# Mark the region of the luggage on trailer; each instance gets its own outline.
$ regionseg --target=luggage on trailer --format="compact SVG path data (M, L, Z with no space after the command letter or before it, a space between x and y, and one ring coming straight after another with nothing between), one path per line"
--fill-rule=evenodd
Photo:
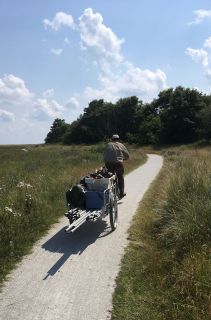
M86 207L85 191L82 185L80 184L74 185L71 189L66 192L66 199L69 207L83 209L87 208Z
M109 195L104 191L110 188L115 180L115 175L104 168L101 169L89 174L84 177L80 178L80 183L74 186L66 192L66 197L69 208L90 209L101 209L105 201L108 200L104 198Z
M84 178L85 184L88 190L92 190L103 191L111 187L112 184L115 178L115 176L105 168L101 168L100 170L95 170L97 171L88 175Z
M92 190L103 191L111 187L113 179L113 176L109 178L104 178L104 177L96 179L96 178L89 177L85 177L85 182L88 190Z

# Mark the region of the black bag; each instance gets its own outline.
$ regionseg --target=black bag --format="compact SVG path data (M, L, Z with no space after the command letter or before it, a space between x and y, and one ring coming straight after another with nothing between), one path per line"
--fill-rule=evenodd
M79 184L74 186L71 189L66 192L66 198L68 205L70 208L74 208L85 209L85 192L83 186L82 186Z

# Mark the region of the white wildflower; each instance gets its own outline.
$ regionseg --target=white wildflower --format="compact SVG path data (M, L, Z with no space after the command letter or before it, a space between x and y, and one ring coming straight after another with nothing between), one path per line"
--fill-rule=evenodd
M12 208L8 207L5 207L5 211L12 214L14 217L19 217L23 214L16 212L14 212Z
M32 195L31 194L27 194L26 192L26 196L25 201L30 200L32 199Z
M20 181L17 185L18 188L21 188L25 186L25 183L21 181L21 183Z
M29 184L22 181L20 181L17 185L18 188L23 188L24 187L28 188L32 188L32 185Z
M17 212L13 212L13 216L16 217L21 217L22 215L22 214Z

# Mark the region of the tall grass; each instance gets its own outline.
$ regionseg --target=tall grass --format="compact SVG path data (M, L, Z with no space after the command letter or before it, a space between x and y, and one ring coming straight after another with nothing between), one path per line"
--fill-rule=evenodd
M165 165L159 177L145 197L131 227L129 237L131 241L122 263L122 268L117 281L117 287L114 297L113 319L137 320L142 319L152 320L157 319L189 319L208 320L211 316L211 160L211 150L174 150L165 151Z
M100 144L96 146L4 146L0 147L0 254L0 283L16 262L30 249L32 245L49 227L53 223L66 211L65 195L65 191L78 181L80 177L102 166L102 154L104 146ZM129 148L133 159L126 166L126 171L128 171L145 161L146 156L139 149Z
M161 221L160 240L165 246L174 248L175 252L179 255L182 256L193 248L204 245L209 245L211 241L211 167L210 158L200 157L190 159L185 156L176 162L173 173L171 172L169 176L170 181L165 204L163 205L161 213L162 215Z

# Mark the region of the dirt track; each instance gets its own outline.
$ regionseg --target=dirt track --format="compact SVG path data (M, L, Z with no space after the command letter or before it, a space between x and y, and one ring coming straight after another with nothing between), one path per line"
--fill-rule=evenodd
M65 234L64 230L67 225L68 220L64 217L52 228L48 234L35 245L32 254L26 256L16 270L12 272L9 281L5 285L0 296L0 320L104 320L110 319L110 312L112 305L112 295L115 284L115 278L118 274L120 261L127 243L127 230L140 201L150 184L158 173L162 165L162 157L155 155L149 155L148 162L125 177L127 195L119 205L119 224L116 232L110 233L110 227L107 220L103 220L92 223L86 223L73 234Z

